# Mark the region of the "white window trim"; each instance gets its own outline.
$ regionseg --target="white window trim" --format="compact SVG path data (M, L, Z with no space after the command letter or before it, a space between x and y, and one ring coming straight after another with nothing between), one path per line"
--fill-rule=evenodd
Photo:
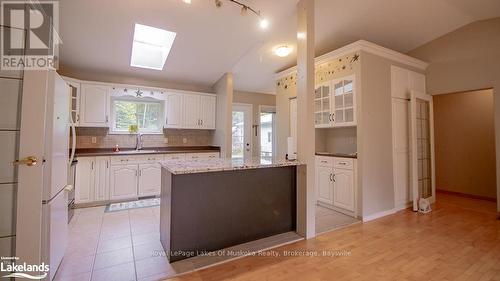
M133 135L136 133L130 133L128 130L126 131L115 130L115 126L116 116L115 107L114 105L115 101L129 101L134 102L155 103L160 103L159 130L157 131L149 131L139 130L138 133L151 135L155 135L155 134L159 135L163 134L163 121L165 113L165 101L156 99L148 98L136 98L129 96L121 96L119 97L112 97L110 104L111 109L110 111L111 113L109 133L111 135Z

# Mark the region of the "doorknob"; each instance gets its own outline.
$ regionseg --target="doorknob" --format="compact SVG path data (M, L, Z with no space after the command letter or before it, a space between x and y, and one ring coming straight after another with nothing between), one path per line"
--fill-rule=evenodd
M38 162L37 158L34 156L30 156L23 159L13 161L12 164L15 166L20 165L35 166Z

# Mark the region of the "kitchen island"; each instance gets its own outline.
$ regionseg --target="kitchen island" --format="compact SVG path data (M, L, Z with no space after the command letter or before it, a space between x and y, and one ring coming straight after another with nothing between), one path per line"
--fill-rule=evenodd
M249 161L218 159L194 161L177 161L173 160L161 162L162 168L162 182L160 216L160 238L168 260L173 262L263 238L296 230L297 166L301 163L288 161L268 161L260 159L253 159Z

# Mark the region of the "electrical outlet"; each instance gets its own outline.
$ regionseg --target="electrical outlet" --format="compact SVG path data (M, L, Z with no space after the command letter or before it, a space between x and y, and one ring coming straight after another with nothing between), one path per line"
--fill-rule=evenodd
M97 142L97 138L96 137L92 137L91 139L91 143L94 144L98 143Z
M164 138L164 143L167 144L168 144L169 141L168 138Z
M187 142L187 138L183 138L183 144L186 144Z

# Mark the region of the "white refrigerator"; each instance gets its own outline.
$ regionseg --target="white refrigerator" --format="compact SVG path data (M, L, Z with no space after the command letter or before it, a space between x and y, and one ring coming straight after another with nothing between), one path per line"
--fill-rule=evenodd
M50 272L47 280L52 280L64 256L68 241L68 189L73 188L67 185L68 173L69 166L67 161L70 157L69 138L70 131L72 124L70 120L69 108L70 98L70 91L69 87L63 79L54 71L49 71L47 77L47 99L45 121L45 146L43 169L42 209L41 260L50 265ZM72 149L74 152L74 145Z

